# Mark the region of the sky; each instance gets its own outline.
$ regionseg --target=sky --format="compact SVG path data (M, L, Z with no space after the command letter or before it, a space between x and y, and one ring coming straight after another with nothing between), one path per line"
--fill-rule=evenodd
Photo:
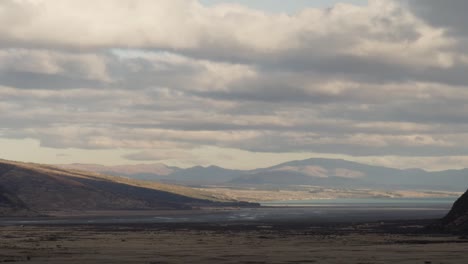
M359 5L363 5L367 4L368 0L349 0L345 1L335 0L294 0L290 1L280 0L233 0L229 1L221 0L202 0L201 3L210 6L226 3L237 4L243 5L253 9L260 10L265 12L280 13L284 13L293 14L299 12L305 8L329 8L333 6L338 3L343 2L350 4Z
M85 1L63 0L2 0L0 4L0 159L56 164L73 163L126 164L157 163L179 166L212 165L243 169L263 167L286 161L314 157L338 158L398 168L421 168L432 170L468 167L468 36L467 1L455 0L286 1L158 0L101 0Z

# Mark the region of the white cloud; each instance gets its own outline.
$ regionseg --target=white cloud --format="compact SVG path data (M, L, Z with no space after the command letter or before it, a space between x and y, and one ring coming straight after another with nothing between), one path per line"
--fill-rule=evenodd
M106 82L111 81L107 70L106 59L102 56L91 53L80 53L76 54L47 50L22 49L6 49L0 50L0 71L9 71L26 72L51 75L56 74L79 77L86 79L95 80Z
M0 30L2 41L7 46L23 46L62 47L78 49L115 48L145 48L202 53L208 56L220 56L246 59L250 56L276 56L293 52L312 52L324 55L348 54L394 61L398 63L442 67L449 67L452 62L452 55L445 50L453 44L453 40L444 36L443 30L431 27L393 1L374 0L369 2L369 6L357 6L346 4L339 4L331 9L307 9L293 16L265 13L236 5L218 5L214 7L206 7L194 0L141 0L137 1L129 0L116 1L106 0L88 1L54 0L21 1L7 0L0 3L0 9L3 13Z
M329 9L308 8L292 15L261 12L238 5L226 4L207 7L194 0L120 0L73 1L69 0L0 0L0 132L3 138L32 138L40 141L43 146L58 148L105 149L132 149L130 159L188 159L184 151L207 147L233 148L256 152L344 154L359 156L386 156L390 155L427 157L468 155L463 138L468 134L467 105L468 95L467 56L459 46L464 42L449 29L423 19L398 1L373 0L363 7L340 3Z

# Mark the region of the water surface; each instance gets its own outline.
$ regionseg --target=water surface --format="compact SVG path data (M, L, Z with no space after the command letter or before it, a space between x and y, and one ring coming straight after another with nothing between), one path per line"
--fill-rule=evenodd
M227 210L196 210L183 214L167 212L156 216L123 216L58 218L37 218L0 220L0 225L38 225L83 224L137 224L166 223L222 223L245 222L275 222L280 221L322 223L381 221L404 220L435 219L441 218L446 215L456 198L449 198L430 199L342 199L298 201L285 201L264 203L262 208L246 208Z

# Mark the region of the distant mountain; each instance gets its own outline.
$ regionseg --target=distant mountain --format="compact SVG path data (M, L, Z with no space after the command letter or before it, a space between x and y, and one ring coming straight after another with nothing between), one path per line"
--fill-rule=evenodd
M333 187L377 188L430 189L463 191L468 184L468 169L460 170L452 170L437 172L429 172L419 169L411 169L403 170L379 166L375 166L337 159L328 159L315 158L306 160L287 162L271 167L252 171L231 181L236 184L284 184L289 182L296 185L304 184Z
M163 179L167 176L172 174L181 169L174 167L167 166L164 164L159 163L153 164L147 164L127 165L107 166L96 164L85 164L75 163L73 164L69 164L55 165L62 168L94 172L111 175L120 176L130 176L131 178L145 180L158 180Z
M108 166L93 164L67 164L55 165L62 168L79 170L93 172L97 172L112 175L130 177L128 178L152 181L174 183L178 183L186 185L204 185L225 183L245 173L244 171L238 170L230 170L215 166L204 167L200 166L196 166L191 168L185 169L167 166L159 163L157 164L122 165L114 166Z
M328 159L315 158L304 160L287 162L270 167L251 170L230 170L215 166L205 167L195 167L183 169L161 165L131 165L132 170L128 170L128 166L98 167L97 169L86 165L74 165L77 169L103 172L132 178L190 185L225 185L242 186L246 185L261 186L274 186L285 187L295 185L310 185L340 188L361 188L420 189L454 191L464 191L468 183L468 169L431 172L419 169L408 169L404 170L363 164L339 159Z
M447 230L459 232L468 233L468 191L458 199L454 204L451 210L447 216L442 220L443 227Z
M204 167L200 166L196 166L188 169L180 169L169 175L164 179L167 181L171 181L179 183L190 184L207 184L205 185L214 184L220 184L228 182L235 178L236 178L245 173L240 170L230 170L215 166Z
M81 210L141 210L174 209L187 209L193 206L216 205L238 205L234 202L225 200L209 193L185 187L158 183L146 182L130 179L88 172L64 169L51 166L7 161L0 160L0 215L10 215L14 212L26 211L37 212Z

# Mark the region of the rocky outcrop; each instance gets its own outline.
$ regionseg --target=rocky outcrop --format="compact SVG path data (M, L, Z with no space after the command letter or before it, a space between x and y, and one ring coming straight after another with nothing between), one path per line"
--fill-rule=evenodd
M468 233L468 191L458 199L454 204L451 210L448 214L442 221L442 225L445 230L456 232Z

